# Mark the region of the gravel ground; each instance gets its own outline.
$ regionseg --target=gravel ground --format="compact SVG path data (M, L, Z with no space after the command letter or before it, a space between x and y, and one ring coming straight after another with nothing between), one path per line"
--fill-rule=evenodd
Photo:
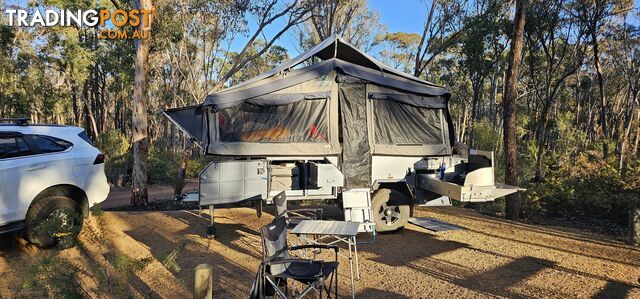
M361 280L356 282L356 296L370 298L443 298L523 297L550 298L585 297L640 298L640 248L627 246L611 238L575 229L517 223L481 215L465 209L449 208L416 209L416 217L432 217L462 226L462 230L435 233L413 225L395 234L378 235L376 243L359 245ZM151 257L150 262L126 279L127 289L137 297L190 297L193 280L193 268L200 263L211 263L214 268L214 295L219 298L246 298L261 256L259 227L272 219L271 212L258 219L251 208L216 209L217 239L204 238L208 221L206 215L201 216L197 210L141 212L109 211L102 216L106 244L102 249L85 232L82 237L84 251L77 248L61 251L58 256L83 265L94 275L101 269L111 269L108 281L119 277L113 269L113 257L125 255L133 259ZM27 297L33 295L22 287L28 268L41 258L53 254L51 250L39 250L14 235L0 237L0 298ZM340 258L340 292L342 296L350 295L347 258ZM96 297L111 297L112 293L99 287L95 279L85 277L87 294ZM178 271L164 263L171 252L177 250ZM328 208L327 215L338 217L338 208ZM96 217L91 217L88 226L97 227ZM361 241L370 236L362 235Z

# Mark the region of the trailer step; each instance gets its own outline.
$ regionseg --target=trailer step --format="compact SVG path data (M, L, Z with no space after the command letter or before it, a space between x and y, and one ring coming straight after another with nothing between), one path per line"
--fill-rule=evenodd
M413 224L427 229L436 232L448 231L455 230L459 230L463 229L463 227L452 224L436 219L427 217L423 217L419 218L411 217L408 221Z

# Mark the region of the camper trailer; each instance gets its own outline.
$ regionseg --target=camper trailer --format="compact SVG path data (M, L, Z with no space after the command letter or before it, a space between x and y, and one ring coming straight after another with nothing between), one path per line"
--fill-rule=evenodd
M198 198L201 206L211 206L250 200L267 203L278 193L285 191L288 200L334 199L343 206L352 206L356 203L369 203L370 210L361 221L371 220L378 232L396 230L406 225L413 205L450 205L452 199L464 202L485 202L518 191L517 187L495 184L493 153L454 147L454 131L448 108L450 93L447 89L391 68L334 35L283 65L247 81L209 95L201 105L167 110L165 114L200 146L206 154L217 158L200 173Z

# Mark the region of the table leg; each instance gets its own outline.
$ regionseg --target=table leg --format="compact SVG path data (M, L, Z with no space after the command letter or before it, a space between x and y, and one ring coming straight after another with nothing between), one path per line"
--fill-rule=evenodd
M352 292L352 298L355 298L355 290L353 274L353 263L352 246L352 242L351 238L348 238L349 261L350 271L351 286Z
M359 260L358 256L357 247L356 237L354 235L353 237L354 251L355 255L356 273L357 280L360 280L359 265Z

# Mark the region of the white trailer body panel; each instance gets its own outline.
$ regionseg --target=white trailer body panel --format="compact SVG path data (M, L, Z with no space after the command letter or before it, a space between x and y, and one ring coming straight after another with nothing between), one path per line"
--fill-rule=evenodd
M212 162L200 173L199 198L201 206L218 204L233 203L246 199L259 198L266 198L268 177L266 160L258 160L248 161L239 160L235 161Z

